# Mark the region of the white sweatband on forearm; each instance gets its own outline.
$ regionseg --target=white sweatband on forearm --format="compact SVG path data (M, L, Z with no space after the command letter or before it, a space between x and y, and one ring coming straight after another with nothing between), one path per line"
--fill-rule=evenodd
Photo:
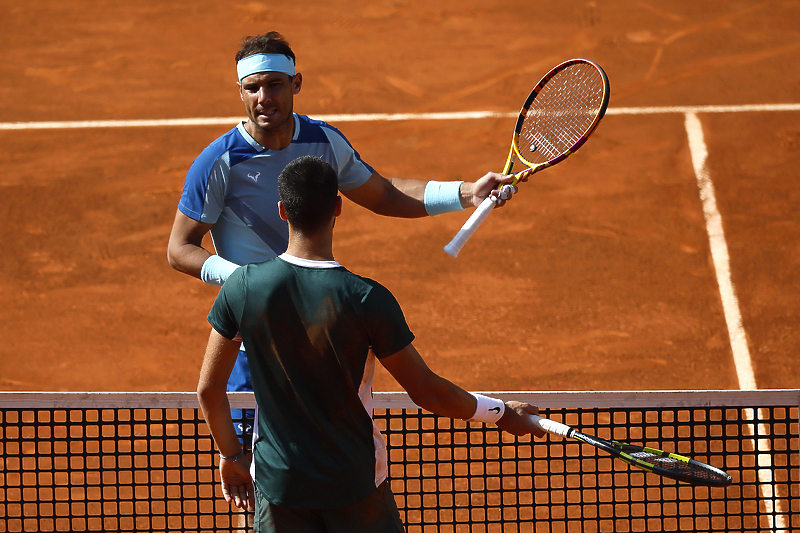
M463 210L464 208L461 203L460 187L463 181L450 181L446 182L430 181L426 185L424 193L424 204L428 215L433 216L444 213Z
M203 264L201 270L201 280L207 284L221 286L225 281L239 266L217 255L211 255Z
M475 413L469 420L472 421L486 423L495 423L503 416L505 409L505 403L501 400L489 397L479 394L473 394L477 401L477 405Z

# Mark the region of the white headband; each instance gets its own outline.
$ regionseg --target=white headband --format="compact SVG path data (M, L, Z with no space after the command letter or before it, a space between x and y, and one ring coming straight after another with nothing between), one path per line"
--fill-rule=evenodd
M237 64L237 73L239 81L248 76L256 73L267 72L281 72L291 76L295 76L295 66L292 59L282 54L256 54L241 59Z

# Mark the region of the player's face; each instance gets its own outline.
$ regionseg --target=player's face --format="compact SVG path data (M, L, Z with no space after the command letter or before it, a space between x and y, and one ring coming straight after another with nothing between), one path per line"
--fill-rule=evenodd
M299 92L302 81L301 75L297 74L293 78L284 73L274 72L266 72L251 75L243 79L239 84L241 97L248 117L253 125L258 129L264 131L274 130L287 127L292 125L293 101L293 96Z

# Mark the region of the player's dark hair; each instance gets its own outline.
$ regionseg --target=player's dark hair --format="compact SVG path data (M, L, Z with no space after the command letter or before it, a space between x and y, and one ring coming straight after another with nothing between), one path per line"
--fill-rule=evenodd
M262 35L245 37L240 43L241 47L237 53L235 59L237 63L244 58L256 54L283 54L290 58L296 63L296 57L289 44L281 34L275 31L271 31Z
M289 222L294 228L305 234L311 234L330 222L335 212L338 194L338 178L336 173L329 163L316 156L302 156L289 163L278 176L278 192Z

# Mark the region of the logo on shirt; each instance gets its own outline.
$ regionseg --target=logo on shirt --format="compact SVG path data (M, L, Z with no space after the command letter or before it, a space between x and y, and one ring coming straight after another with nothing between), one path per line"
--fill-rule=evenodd
M249 173L248 172L247 177L251 179L256 183L260 175L260 171L258 172L256 172L255 175Z

